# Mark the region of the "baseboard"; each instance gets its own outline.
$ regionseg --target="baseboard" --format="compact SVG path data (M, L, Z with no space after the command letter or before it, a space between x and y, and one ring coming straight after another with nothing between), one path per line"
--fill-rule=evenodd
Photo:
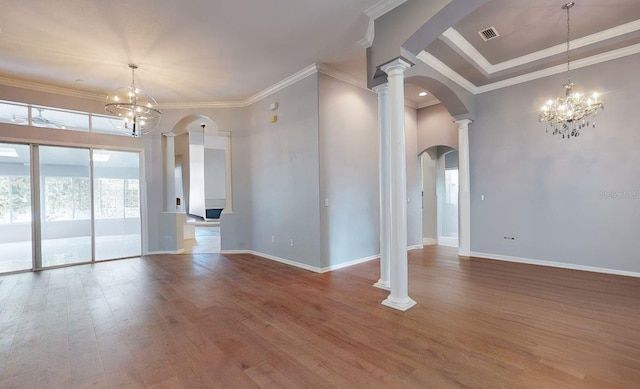
M159 251L149 252L142 255L163 255L167 254L172 255L183 254L185 251L184 247L183 249L182 249L175 251Z
M447 237L439 236L437 240L437 244L440 245L450 247L459 247L458 237Z
M423 238L423 246L433 245L437 245L438 243L437 239L433 238Z
M375 255L371 256L350 261L322 268L320 270L321 273L327 272L344 268L356 265L380 258L379 257L379 253Z
M423 245L412 245L407 247L407 251L415 250L419 249L423 249L424 248Z
M558 262L525 258L519 257L506 256L497 254L493 254L474 252L469 253L473 257L489 259L510 262L528 264L542 266L575 270L624 276L640 278L640 273L620 270L573 264Z
M220 254L249 254L288 265L300 268L317 273L324 273L352 266L373 260L379 258L379 254L338 264L322 268L309 265L290 260L267 254L250 250L222 250Z

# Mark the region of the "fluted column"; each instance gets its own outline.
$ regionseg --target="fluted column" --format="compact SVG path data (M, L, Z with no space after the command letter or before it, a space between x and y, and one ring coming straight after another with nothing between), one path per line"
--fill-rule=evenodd
M164 152L165 172L165 212L176 212L176 201L175 178L175 144L174 140L175 134L171 132L161 134L165 137L165 148Z
M379 232L380 250L380 278L373 286L390 291L390 244L391 238L390 215L390 183L389 146L390 146L389 133L389 89L388 84L383 84L373 88L378 96L378 115L379 149L379 180L380 228Z
M400 310L405 311L417 303L408 296L407 226L407 200L406 177L406 162L404 108L404 73L412 64L402 59L398 58L380 68L388 75L389 93L390 153L389 161L390 167L390 218L389 222L391 231L390 250L390 295L381 304Z
M470 257L470 183L469 160L469 146L468 127L472 120L465 119L454 122L458 125L458 156L459 202L459 246L458 250L459 256L466 257Z

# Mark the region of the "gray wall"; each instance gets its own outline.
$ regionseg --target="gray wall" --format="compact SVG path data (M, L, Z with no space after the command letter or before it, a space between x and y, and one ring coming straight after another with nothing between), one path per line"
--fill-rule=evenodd
M421 155L422 167L422 184L423 202L422 206L423 222L423 239L426 239L433 243L437 242L437 237L438 233L437 228L437 207L436 184L436 160L432 159L430 155L426 152Z
M378 147L377 96L372 92L359 88L320 73L319 85L320 143L320 181L322 260L322 268L379 254ZM325 198L330 204L325 207Z
M597 118L597 129L585 128L580 137L566 140L545 133L545 126L538 122L537 111L546 100L563 93L564 74L478 95L476 103L476 120L470 125L471 211L471 248L474 252L495 254L636 272L640 272L638 229L640 211L640 154L637 149L640 142L640 136L634 115L637 108L637 91L640 87L640 54L572 71L572 78L577 85L576 91L598 90L604 93L605 109ZM504 236L515 237L515 240L505 240Z
M406 147L406 168L407 190L408 203L407 206L407 246L422 246L422 219L421 172L420 159L418 155L417 144L417 135L418 131L417 122L417 112L414 108L405 107L405 125Z
M418 132L417 149L420 153L434 146L447 146L458 149L458 127L444 105L438 104L433 106L422 108L417 111Z
M252 221L252 250L316 267L321 267L320 249L319 186L318 94L318 74L314 74L252 105L249 110L252 122L248 148L242 155L250 154ZM269 108L270 102L278 102L278 110L272 112ZM278 116L277 122L272 123L270 119L273 114ZM237 204L234 200L234 210ZM293 238L294 246L290 243Z
M204 155L205 177L205 199L225 199L225 150L204 148Z

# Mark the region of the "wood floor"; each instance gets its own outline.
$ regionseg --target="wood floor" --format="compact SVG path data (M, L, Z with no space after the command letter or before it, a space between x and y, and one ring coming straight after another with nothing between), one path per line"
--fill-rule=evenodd
M371 286L378 278L377 260L326 274L316 274L249 255L162 255L0 277L0 388L205 388L537 388L640 388L640 279L629 278L474 259L459 260L452 249L434 246L410 252L410 294L419 304L404 314L379 304L387 294Z

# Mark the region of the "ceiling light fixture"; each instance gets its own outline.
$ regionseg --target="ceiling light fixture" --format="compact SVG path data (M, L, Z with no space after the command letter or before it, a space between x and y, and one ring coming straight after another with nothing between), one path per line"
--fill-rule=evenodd
M589 119L590 116L596 116L599 109L604 109L604 105L597 92L586 94L581 94L572 90L575 85L571 80L570 71L570 23L569 10L576 4L570 1L561 7L567 11L567 83L563 85L566 90L565 97L559 97L554 100L549 100L542 108L539 114L539 122L547 122L547 132L552 128L552 134L556 135L560 134L564 138L576 137L580 135L580 130L585 127L590 126L596 127L594 119Z
M135 70L139 67L134 64L128 64L131 70L132 78L131 85L119 88L112 92L107 98L106 111L117 116L122 118L124 122L124 129L131 135L135 137L139 137L152 131L159 123L161 116L161 112L157 109L158 104L154 98L135 86Z
M427 96L428 93L424 91L422 93L421 91L418 95L421 97Z

